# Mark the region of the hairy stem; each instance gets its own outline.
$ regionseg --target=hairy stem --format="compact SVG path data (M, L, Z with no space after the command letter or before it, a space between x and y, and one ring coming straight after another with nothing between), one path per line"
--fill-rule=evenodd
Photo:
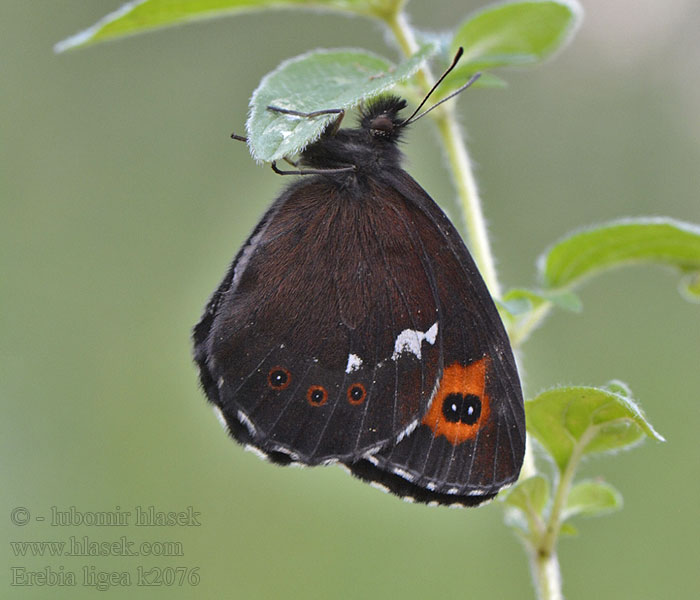
M545 556L538 555L536 549L530 549L531 566L539 600L563 600L561 588L561 579L558 559L556 553Z
M465 140L457 121L453 105L447 103L432 113L438 126L438 130L449 164L454 183L458 194L473 256L484 280L493 297L500 298L501 292L478 190ZM527 544L534 579L540 600L562 600L561 579L555 545L559 530L558 520L553 539L549 537L551 522L541 528L538 535L539 541L547 540L549 550L543 551L541 544L531 543ZM404 13L399 12L386 20L402 52L408 57L418 50L416 39ZM428 66L424 66L416 75L420 87L426 94L432 87L436 79ZM536 473L532 451L528 446L521 476L530 477ZM528 324L521 333L521 340L525 338L531 329ZM569 479L564 494L564 505L571 483ZM537 319L543 318L545 314L537 315ZM537 320L530 327L536 327Z
M471 162L463 135L457 122L453 106L448 103L431 113L434 116L458 194L473 256L483 278L493 297L500 298L501 292L482 208ZM408 22L404 13L399 12L387 21L401 50L407 57L419 50L413 31ZM424 66L417 74L418 83L426 94L431 88L435 79L428 66Z
M552 302L546 302L534 310L530 311L525 318L521 320L517 319L514 325L509 327L510 341L514 349L519 348L534 330L543 322L550 312L552 308Z
M560 572L556 549L565 509L575 474L586 447L597 433L597 428L590 428L575 445L571 456L558 482L556 489L550 514L545 529L541 531L536 542L528 546L531 566L540 600L563 600Z

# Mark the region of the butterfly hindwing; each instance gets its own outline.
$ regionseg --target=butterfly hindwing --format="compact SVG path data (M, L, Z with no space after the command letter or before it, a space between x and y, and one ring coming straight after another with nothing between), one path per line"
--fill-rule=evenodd
M401 170L385 183L385 195L394 194L404 199L415 232L430 259L431 278L436 282L440 317L442 362L444 367L432 402L415 431L396 445L384 449L348 465L357 476L377 482L397 494L425 502L477 504L494 495L502 487L517 480L525 448L525 423L522 396L515 363L506 333L486 287L460 237L448 219L427 194L409 175Z
M195 330L195 355L208 398L220 409L234 437L278 458L280 452L298 462L313 464L336 460L355 460L397 440L416 426L425 412L442 366L436 282L431 279L430 258L411 230L400 197L383 198L370 188L349 195L318 177L290 187L273 205L242 249Z

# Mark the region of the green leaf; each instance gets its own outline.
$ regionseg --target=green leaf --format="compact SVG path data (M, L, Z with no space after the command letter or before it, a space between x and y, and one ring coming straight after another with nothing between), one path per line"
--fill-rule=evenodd
M248 12L275 9L312 9L362 15L387 20L401 9L406 0L133 0L107 15L90 27L56 44L54 50L58 52L98 42L165 27Z
M508 291L504 296L500 304L514 316L519 316L533 311L546 304L550 303L565 310L578 313L583 308L579 297L573 292L566 290L532 290L521 288L515 288Z
M553 306L574 312L581 312L581 302L578 296L569 290L533 290L516 288L509 290L501 301L496 301L509 334L512 346L516 348L524 342L527 338L542 322Z
M674 267L695 278L700 275L700 226L667 218L637 218L612 222L571 234L552 246L539 258L538 266L545 288L570 288L601 271L629 264L656 263ZM695 295L691 290L700 288L700 283L695 289L691 284L690 295Z
M686 300L696 303L700 303L700 272L694 272L696 273L691 273L682 279L679 286L679 290Z
M527 479L518 481L515 486L499 497L510 510L506 511L506 524L522 531L526 536L530 536L540 528L541 516L549 500L549 483L542 475L536 475Z
M486 72L482 72L480 76L470 87L474 87L476 89L503 89L508 87L508 82L505 80L491 73ZM458 87L464 84L468 80L461 80L457 79L455 82ZM439 97L444 97L445 94L442 93L442 84L441 84Z
M570 523L566 522L561 524L559 531L561 536L574 537L578 535L578 529Z
M577 515L594 516L618 510L622 508L622 495L611 485L604 482L592 480L584 480L573 485L568 496L567 503L562 518L567 519Z
M581 20L583 11L576 0L538 0L532 1L503 3L486 7L467 19L458 29L451 44L453 54L461 45L464 49L464 55L458 67L447 78L440 91L441 96L458 87L477 71L506 66L515 67L540 63L566 44L573 35Z
M520 481L512 488L508 492L504 499L505 504L518 509L526 515L540 515L549 501L549 488L548 481L542 475L536 475L527 479Z
M628 398L633 398L631 390L627 384L619 380L612 380L606 384L603 388L609 391Z
M368 99L387 91L416 72L424 61L436 51L435 45L426 45L410 58L396 66L384 58L360 49L315 50L283 62L273 71L264 77L251 99L251 112L246 125L251 153L257 161L272 161L295 155L311 142L318 138L337 115L321 115L313 118L293 116L269 110L269 105L306 113L326 109L349 109Z
M580 386L561 387L546 391L526 403L527 427L532 436L539 442L552 457L561 471L565 469L572 457L577 459L584 455L610 451L630 446L640 441L645 435L660 441L665 439L656 432L634 400L621 389L619 381L606 388L600 388Z

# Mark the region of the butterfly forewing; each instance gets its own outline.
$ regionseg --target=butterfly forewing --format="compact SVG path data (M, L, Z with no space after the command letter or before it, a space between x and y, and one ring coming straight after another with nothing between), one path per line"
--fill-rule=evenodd
M437 292L426 255L418 237L407 226L401 197L382 198L371 187L350 195L323 180L315 179L295 186L280 198L248 242L219 290L214 309L206 313L196 335L198 361L207 381L216 383L204 386L211 401L220 407L234 434L244 424L243 440L267 452L284 451L300 462L312 464L335 459L356 459L393 441L415 426L425 412L441 368Z

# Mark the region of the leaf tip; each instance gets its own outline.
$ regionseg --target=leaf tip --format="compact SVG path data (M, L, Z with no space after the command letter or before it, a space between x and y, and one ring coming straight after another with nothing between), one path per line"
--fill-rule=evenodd
M91 26L65 39L60 41L53 46L54 53L59 54L69 50L83 46L91 42L105 26L125 16L133 10L137 6L150 0L131 0L115 10L101 18Z
M78 47L87 44L94 33L93 28L89 28L62 40L53 45L53 52L56 54L60 54L64 52Z

